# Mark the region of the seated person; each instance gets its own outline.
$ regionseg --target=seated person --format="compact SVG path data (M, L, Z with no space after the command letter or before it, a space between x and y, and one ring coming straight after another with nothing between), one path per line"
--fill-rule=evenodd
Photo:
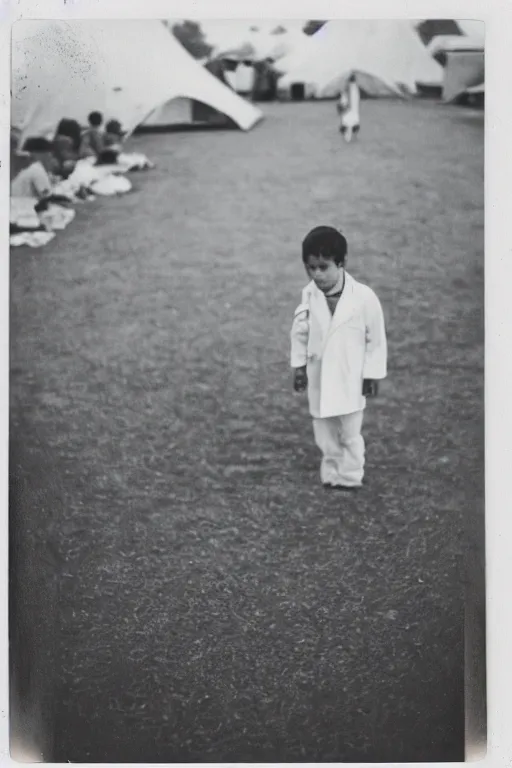
M46 199L51 195L52 183L50 176L55 167L55 160L52 153L53 148L51 142L44 138L38 137L27 138L23 148L30 157L30 164L16 175L11 182L11 196L21 198L31 198L36 202Z
M53 142L54 154L58 162L56 169L56 173L63 178L67 178L71 174L75 167L78 160L81 140L81 129L79 123L75 120L64 118L59 124Z
M82 133L80 147L80 158L93 157L99 157L104 148L104 134L101 127L103 123L103 116L101 112L95 111L89 114L88 119L89 127Z
M106 129L103 138L104 147L102 152L98 155L98 164L103 165L116 164L119 156L122 153L124 133L120 122L116 120L109 120L106 125Z
M10 136L10 182L25 168L33 161L27 152L22 152L19 150L19 146L21 135L21 131L15 127L11 127Z
M53 154L53 144L43 137L31 137L26 140L23 148L30 156L30 165L20 171L11 182L11 209L10 221L11 225L17 225L24 229L32 228L36 222L34 212L39 215L40 222L48 229L60 228L63 221L69 222L73 217L75 213L68 208L70 201L69 197L54 193L52 173L55 168L56 161ZM27 216L34 222L29 227Z

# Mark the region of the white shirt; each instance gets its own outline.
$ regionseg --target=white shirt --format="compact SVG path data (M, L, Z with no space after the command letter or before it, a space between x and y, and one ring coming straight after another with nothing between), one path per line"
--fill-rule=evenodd
M11 181L11 194L13 197L32 198L39 200L50 194L51 190L51 182L47 172L41 162L36 161L19 172L17 176Z

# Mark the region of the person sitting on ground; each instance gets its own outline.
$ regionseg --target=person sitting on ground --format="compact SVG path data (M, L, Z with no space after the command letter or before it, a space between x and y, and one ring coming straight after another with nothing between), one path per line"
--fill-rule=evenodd
M118 120L113 119L108 121L105 127L105 132L103 138L103 149L98 158L97 164L104 165L116 164L119 156L122 153L124 133L121 124Z
M79 153L81 138L81 129L78 122L68 118L63 118L59 124L53 142L54 154L58 162L56 169L56 173L63 178L67 178L71 174L75 167L79 157Z
M55 168L56 162L53 155L52 143L43 137L31 137L25 141L23 150L30 155L30 164L19 172L11 182L11 196L22 198L30 198L37 202L50 197L52 189L51 174Z
M89 126L82 134L80 148L80 158L94 157L98 158L104 149L104 133L102 129L103 121L103 114L98 111L94 111L89 114L88 119Z
M20 171L28 167L32 161L29 153L20 151L19 147L21 136L21 131L16 127L11 127L10 134L10 182L20 173Z
M117 167L112 169L113 172L124 173L131 171L147 170L155 166L144 154L131 152L126 154L123 144L126 134L118 120L113 119L107 122L104 138L104 149L97 161L96 165L107 166L111 165Z
M17 153L19 157L24 157L25 166L18 169L11 182L10 221L10 230L11 234L20 232L44 230L46 229L41 220L36 209L50 199L52 190L52 181L50 175L55 163L52 153L52 143L43 138L35 137L26 140L23 153ZM15 133L11 138L11 146L17 148L19 137Z
M69 207L71 201L68 196L59 194L54 191L54 180L53 175L57 161L53 154L53 143L44 138L40 137L29 137L23 147L24 151L29 153L32 161L28 167L20 171L11 183L11 208L16 210L21 214L22 210L36 212L46 229L62 229L72 220L75 214Z

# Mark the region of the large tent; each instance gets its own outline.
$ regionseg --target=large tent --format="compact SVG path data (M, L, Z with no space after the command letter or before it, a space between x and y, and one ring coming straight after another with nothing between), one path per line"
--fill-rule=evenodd
M484 48L483 42L478 37L470 37L465 35L455 36L435 36L426 47L430 55L444 67L447 60L447 54L454 52L483 52Z
M83 20L61 21L20 20L13 25L12 63L13 67L11 123L21 129L23 139L29 135L52 136L60 119L66 116L85 125L88 112L99 109L108 118L117 118L129 134L140 124L179 122L194 122L193 103L202 103L247 131L263 117L261 111L239 97L191 57L159 20Z
M419 83L436 86L442 82L442 69L427 52L412 22L408 20L340 20L328 22L313 35L302 59L280 79L280 90L292 89L294 84L303 83L306 94L317 98L328 98L336 96L350 72L355 72L365 93L370 96L415 94Z
M293 29L287 29L277 32L260 31L248 31L243 40L229 50L220 51L220 56L228 56L230 52L236 55L241 59L251 59L255 61L261 61L267 59L277 61L285 57L295 51L302 48L303 42L309 39L301 30Z
M222 42L215 45L213 55L215 60L228 62L230 66L227 78L232 88L238 93L244 95L252 94L253 100L270 100L276 97L277 72L281 70L275 63L301 45L303 39L308 39L301 30L278 27L278 31L249 28L245 29L233 28L226 22L226 29L222 30ZM217 37L221 37L218 30Z
M308 37L301 31L302 24L294 20L285 20L281 23L275 21L263 20L232 20L201 20L201 28L205 33L207 42L213 47L212 57L231 58L240 61L244 60L259 61L267 59L277 60L286 55Z
M447 53L447 58L444 72L443 93L443 100L447 102L451 102L456 100L465 94L468 90L479 86L483 87L485 79L485 60L483 51L453 51Z
M483 88L485 77L485 26L483 22L463 20L456 20L462 34L458 36L438 36L432 39L428 46L428 52L444 67L443 90L443 100L447 102L455 101L461 97L465 98L468 92L478 95ZM480 89L480 91L470 91L475 88Z

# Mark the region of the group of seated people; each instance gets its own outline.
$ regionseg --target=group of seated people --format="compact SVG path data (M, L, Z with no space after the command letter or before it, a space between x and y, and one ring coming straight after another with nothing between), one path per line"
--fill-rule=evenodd
M27 137L20 152L19 145L20 132L11 127L11 189L10 232L12 245L43 245L54 237L55 231L66 227L74 217L73 204L102 195L124 194L131 189L131 182L123 175L129 171L153 167L144 155L123 152L123 140L125 135L119 120L109 120L103 129L103 115L99 112L92 112L88 118L88 126L84 131L77 121L65 118L61 120L52 141L42 137Z

